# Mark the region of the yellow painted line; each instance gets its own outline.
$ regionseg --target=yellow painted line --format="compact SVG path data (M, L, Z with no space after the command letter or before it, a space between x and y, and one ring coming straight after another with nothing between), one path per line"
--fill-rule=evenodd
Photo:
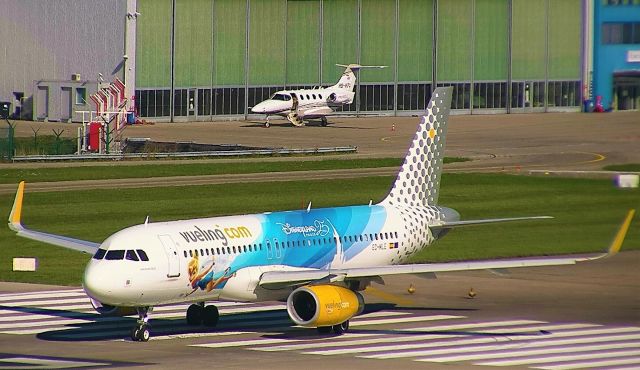
M609 248L608 253L609 256L615 255L620 249L623 243L635 212L635 208L628 211L628 212L626 217L617 233L612 242Z
M404 298L400 296L382 291L370 286L365 289L365 292L384 300L404 306L409 305L415 305L415 302L412 300Z
M389 141L392 137L382 137L380 140L380 141L385 142L385 141Z
M578 162L577 164L581 164L592 163L598 162L603 160L607 157L603 155L598 153L586 152L575 152L581 154L586 154L595 156L596 158L592 160L582 162Z

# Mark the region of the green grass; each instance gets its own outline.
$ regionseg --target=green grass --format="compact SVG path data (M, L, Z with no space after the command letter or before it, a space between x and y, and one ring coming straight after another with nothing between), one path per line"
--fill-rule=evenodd
M14 137L15 155L53 155L72 154L77 151L77 140L61 137L58 139L53 135L39 135L34 141L34 137Z
M87 180L130 178L140 178L174 176L213 175L292 171L301 171L364 168L391 167L397 167L401 165L403 159L397 158L380 158L378 159L330 159L315 161L298 160L274 162L254 162L194 163L187 161L179 161L169 164L154 164L124 165L116 163L109 166L94 166L28 169L3 169L0 173L0 183L16 183L23 180L29 182ZM445 158L445 163L449 163L467 161L467 158Z
M552 215L557 219L481 226L457 229L416 256L411 262L442 261L519 256L595 252L606 248L629 207L640 207L640 191L616 189L608 180L597 180L529 177L497 174L443 174L440 204L457 209L465 219L537 215ZM381 199L389 188L392 177L369 178L299 182L263 183L112 190L100 190L26 194L23 212L23 222L33 228L94 241L101 241L119 229L143 222L148 214L152 221L157 221L302 208L311 200L315 208L354 204L364 204ZM16 237L7 227L0 227L0 280L53 284L77 285L81 283L82 271L90 256ZM38 257L40 266L36 273L11 272L12 257ZM640 249L640 223L636 217L622 249ZM0 215L9 215L13 195L0 195Z
M631 172L640 172L640 164L623 164L619 165L609 165L604 167L603 169L609 171Z

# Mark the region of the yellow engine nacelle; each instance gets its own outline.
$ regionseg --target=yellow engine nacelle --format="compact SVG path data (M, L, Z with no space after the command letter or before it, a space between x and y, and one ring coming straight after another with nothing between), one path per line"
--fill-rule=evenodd
M100 315L107 316L126 316L133 315L137 313L136 307L123 307L115 306L104 304L96 300L90 298L90 302L93 307Z
M365 305L362 295L349 289L343 287L331 285L315 285L301 287L293 291L289 296L287 300L287 311L292 321L298 325L309 327L326 327L340 324L359 314L363 311Z

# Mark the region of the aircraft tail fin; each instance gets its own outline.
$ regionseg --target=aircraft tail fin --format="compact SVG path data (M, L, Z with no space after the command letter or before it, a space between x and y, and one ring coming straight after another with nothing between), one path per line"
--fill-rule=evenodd
M445 141L453 87L437 87L433 93L425 113L421 119L412 143L390 192L380 204L403 206L424 206L437 204L444 156Z
M335 85L331 86L336 89L340 89L347 90L353 92L355 87L356 81L356 77L354 72L364 68L385 68L388 66L365 66L357 64L347 64L349 65L341 64L336 64L336 66L345 67L345 69L341 77Z

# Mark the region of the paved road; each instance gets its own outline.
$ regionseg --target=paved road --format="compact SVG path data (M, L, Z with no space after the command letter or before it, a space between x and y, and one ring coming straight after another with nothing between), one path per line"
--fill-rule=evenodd
M441 274L436 281L405 276L387 279L387 284L364 293L369 305L365 315L353 320L349 334L339 337L320 337L314 331L291 326L281 303L221 303L222 322L216 330L188 327L183 320L186 305L161 306L154 311L152 321L154 336L149 343L138 343L125 340L134 318L101 318L94 314L81 288L42 287L19 284L0 283L0 360L0 368L14 368L16 363L86 367L94 365L129 368L164 368L287 369L312 368L425 369L479 369L496 366L512 368L585 368L600 364L602 368L639 368L640 363L640 253L634 250L610 259L576 266L513 270L509 277L500 277L482 272ZM467 299L467 293L472 286L477 294L475 299ZM411 296L405 291L412 283L418 291Z

